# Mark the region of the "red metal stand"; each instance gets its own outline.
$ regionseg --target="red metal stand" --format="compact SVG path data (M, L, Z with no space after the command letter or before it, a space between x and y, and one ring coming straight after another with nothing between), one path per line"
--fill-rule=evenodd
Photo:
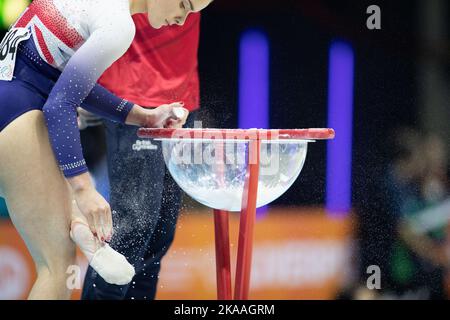
M243 195L242 208L240 219L240 223L238 249L236 273L236 282L234 296L235 300L247 300L249 295L249 290L251 269L253 245L253 234L256 215L257 195L259 175L260 141L261 140L249 140L249 159L254 158L255 161L249 161L248 171Z
M230 253L229 228L229 213L226 211L214 210L215 236L216 265L217 283L217 294L218 300L232 300L231 272Z
M216 262L217 292L218 300L232 300L231 272L230 251L229 228L229 212L221 210L214 210L215 238ZM217 141L215 144L216 159L215 166L215 171L219 180L218 183L223 185L225 164L224 151L224 145L223 141Z
M251 271L253 243L253 233L256 216L257 194L259 174L260 148L261 140L249 140L249 161L242 201L242 207L240 219L240 223L236 272L234 300L247 300L249 295L249 291ZM217 285L218 300L231 300L231 283L230 254L228 216L228 212L217 210L214 211L215 231L216 259Z

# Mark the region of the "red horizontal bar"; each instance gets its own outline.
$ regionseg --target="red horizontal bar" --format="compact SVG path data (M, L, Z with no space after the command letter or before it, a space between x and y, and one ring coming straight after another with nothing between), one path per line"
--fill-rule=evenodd
M322 140L333 139L335 136L335 130L328 128L292 129L273 129L269 130L263 129L188 129L170 129L140 128L137 135L141 138L166 139L178 139L182 138L189 139L214 139L237 140L286 140L293 139L316 140Z

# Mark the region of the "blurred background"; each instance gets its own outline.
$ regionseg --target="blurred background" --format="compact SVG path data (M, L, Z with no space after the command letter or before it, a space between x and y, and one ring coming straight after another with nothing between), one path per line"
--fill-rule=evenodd
M336 139L328 143L319 142L311 146L304 169L292 188L260 214L256 226L251 299L447 299L449 292L450 243L449 239L450 203L449 192L450 102L450 4L445 0L360 1L294 0L271 1L265 0L217 0L203 13L199 58L201 85L201 118L204 127L235 128L288 128L333 127L337 133ZM186 198L174 245L163 262L158 299L215 299L213 220L210 210ZM0 202L0 299L19 299L25 297L34 274L26 250L9 222L5 203ZM104 138L100 127L83 131L86 157L96 177L98 187L107 195ZM27 4L27 0L0 0L0 25L5 31ZM381 10L381 30L370 30L365 24L371 15L366 9L375 3ZM233 258L236 254L238 216L233 214L231 223ZM377 283L373 269L380 271L380 288Z

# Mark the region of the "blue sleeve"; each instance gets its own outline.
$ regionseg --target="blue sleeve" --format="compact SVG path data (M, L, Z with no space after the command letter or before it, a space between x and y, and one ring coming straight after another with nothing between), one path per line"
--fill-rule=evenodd
M117 122L121 123L125 123L126 119L134 104L124 99L122 99L113 94L101 85L97 84L93 89L88 96L81 105L82 108L95 114L107 119Z
M68 62L49 95L43 110L48 129L51 144L60 168L66 177L72 177L88 171L81 147L80 134L77 123L77 108L89 97L88 101L101 101L105 98L109 103L113 100L111 95L106 94L104 90L98 88L93 92L99 78L104 71L116 60L125 53L131 43L134 36L134 24L130 17L125 17L123 23L108 24L104 27L93 31L87 40L75 53ZM121 102L116 110L120 113L123 106L123 111L130 107L129 103ZM125 116L124 111L119 117Z

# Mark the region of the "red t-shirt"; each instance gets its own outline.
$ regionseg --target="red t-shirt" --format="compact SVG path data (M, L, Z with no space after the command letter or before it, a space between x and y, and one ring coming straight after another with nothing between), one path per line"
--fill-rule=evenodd
M198 108L200 103L198 68L198 51L200 27L200 13L194 13L189 15L184 26L174 26L164 27L158 30L151 27L145 14L137 14L132 16L136 26L136 36L129 50L104 73L99 82L108 89L118 96L145 107L154 107L171 102L183 101L186 108L192 111Z

